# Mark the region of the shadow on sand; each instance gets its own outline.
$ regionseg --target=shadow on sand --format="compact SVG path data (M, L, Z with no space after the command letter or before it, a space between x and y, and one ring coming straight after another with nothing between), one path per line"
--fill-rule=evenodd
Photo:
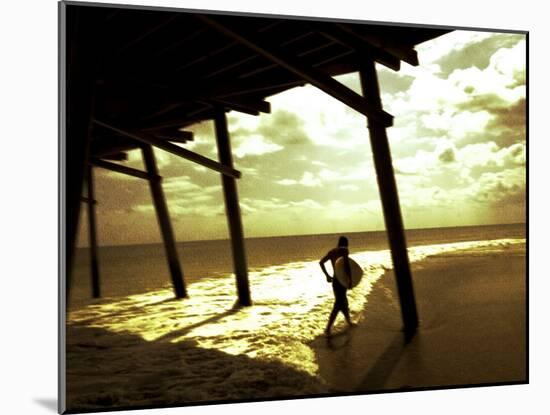
M368 298L366 309L362 313L361 321L357 326L336 331L330 338L317 337L311 345L315 349L320 374L334 390L343 393L357 393L373 391L383 389L386 382L399 362L411 338L401 330L401 321L396 289L392 284L383 284L379 281ZM382 278L388 279L387 275Z
M67 408L71 412L111 409L130 409L187 405L196 403L262 400L273 398L284 398L299 396L327 395L328 389L317 378L276 361L264 361L241 355L232 355L217 350L198 347L195 342L187 341L172 343L165 339L146 341L139 336L115 333L102 329L72 325L68 327L67 340Z
M377 359L373 365L368 371L357 387L357 391L369 391L382 389L401 357L406 345L410 342L411 338L403 333L397 333L383 352Z

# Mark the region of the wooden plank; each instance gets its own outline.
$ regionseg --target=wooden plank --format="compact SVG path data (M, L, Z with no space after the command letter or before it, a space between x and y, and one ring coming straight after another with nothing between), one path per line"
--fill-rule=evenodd
M202 20L207 24L224 34L239 41L253 50L280 65L315 86L359 112L375 120L379 123L386 127L392 126L393 117L379 108L373 106L361 96L323 72L317 69L306 66L299 60L294 57L287 54L273 45L267 40L262 38L257 34L251 35L225 25L210 16L201 15L197 17Z
M400 60L383 49L375 47L369 43L363 41L347 31L341 29L336 25L317 24L312 27L315 27L326 37L352 49L361 57L370 57L393 70L399 71L400 67Z
M295 58L303 58L321 51L327 50L325 49L332 47L337 43L332 40L324 43L295 54ZM260 74L272 69L276 68L280 68L280 64L272 63L271 64L257 67L243 74L239 75L239 79L245 79L252 76ZM311 67L315 68L322 65L322 63L320 64L315 60L310 60Z
M170 24L180 16L177 14L172 14L155 25L149 28L141 33L133 39L129 41L125 44L119 47L114 54L119 55L126 53L128 49L141 46L138 44L143 41L147 38L162 29L166 26Z
M94 135L91 143L90 154L91 157L106 159L108 159L110 155L122 152L130 151L136 149L139 143L127 137L122 137L118 135L112 137L119 141L113 144L114 140L104 139L103 138L99 140ZM121 139L122 138L127 141L122 143Z
M194 162L210 169L235 178L240 178L241 174L239 171L224 165L171 143L158 138L151 135L135 131L125 130L102 122L98 120L94 120L95 123L101 126L112 130L120 134L127 136L136 140L159 148L178 156Z
M155 132L152 134L159 138L170 142L179 143L186 143L189 141L193 141L194 137L193 132L189 131L183 131L178 128L174 127L172 128L167 128L160 130L153 131Z
M98 253L97 234L95 203L88 203L88 232L90 248L91 285L92 289L92 298L100 298L101 294L100 277ZM88 166L87 171L87 186L88 200L95 201L93 170L92 166Z
M186 127L204 120L211 119L213 116L213 109L209 106L205 106L202 110L191 117L186 114L182 115L177 113L173 114L166 114L158 118L145 123L138 124L138 128L145 133L149 133L153 134L157 131L169 128L179 128Z
M413 334L418 326L418 317L408 255L403 223L401 213L397 188L392 162L389 144L385 127L375 119L367 116L370 141L384 216L398 290L401 307L402 317L406 333ZM360 78L364 96L374 105L382 107L377 76L374 61L370 60L364 62L360 71Z
M261 56L250 51L251 50L246 48L247 54L237 61L232 64L226 65L222 62L216 62L216 67L222 67L208 75L208 77L215 75L219 75L228 71L228 70L241 67L247 64L251 67L250 62L254 62L260 60ZM242 74L243 69L240 68L240 73L234 73L240 80L265 71L275 66L271 64L266 67L265 65L261 66L256 65L252 66L249 70ZM306 33L301 33L297 36L292 36L281 43L277 42L279 47L283 48L287 48L296 42L299 42L308 37L313 33L311 32L304 32ZM279 32L279 36L287 34ZM203 80L208 78L206 76Z
M160 178L154 155L153 149L151 145L144 145L142 148L143 157L147 172L151 180L149 180L150 188L162 236L170 272L174 291L176 298L183 298L187 297L182 268L181 268L178 255L173 231L163 190L161 184Z
M236 180L232 177L222 175L222 187L223 187L226 212L231 239L231 243L239 304L245 306L249 306L252 304L249 285L247 264L243 230L241 219L241 214L238 199ZM223 108L217 108L214 121L215 122L216 138L220 162L232 169L233 165L230 141L225 112Z
M193 141L194 139L194 133L190 131L180 130L178 129L176 133L177 133L177 137L175 137L175 138L187 141Z
M290 88L305 84L303 80L297 79L291 74L284 73L284 77L269 79L250 79L236 80L219 84L199 85L165 84L142 84L129 79L120 78L105 80L102 87L106 96L112 95L123 96L128 100L133 100L137 102L145 97L148 103L156 103L157 107L153 108L149 114L131 122L131 128L151 131L165 128L182 126L191 116L182 110L182 105L201 100L225 100L236 105L246 104L247 105L254 104L260 112L268 112L267 103L262 103L261 99L245 99L235 97L249 94L272 90L276 88ZM210 106L201 109L201 112L207 112L211 110ZM201 119L213 118L208 116ZM139 96L136 91L140 91Z
M335 23L333 27L337 27L340 31L350 34L349 35L369 44L373 47L382 49L387 53L414 66L419 66L419 61L417 51L412 48L408 48L401 45L394 44L386 37L381 37L371 33L362 33L360 34L356 32L348 25Z
M128 154L125 152L116 152L118 153L109 154L102 157L102 159L108 160L119 161L127 161L128 159Z
M113 171L138 178L147 180L151 179L147 173L137 169L115 163L110 162L103 160L95 158L90 160L90 164L94 166Z
M269 113L271 112L271 107L269 102L261 100L249 100L240 98L228 99L220 99L213 98L202 101L200 99L199 102L203 102L212 107L224 107L228 110L236 111L256 116L260 114L260 112Z

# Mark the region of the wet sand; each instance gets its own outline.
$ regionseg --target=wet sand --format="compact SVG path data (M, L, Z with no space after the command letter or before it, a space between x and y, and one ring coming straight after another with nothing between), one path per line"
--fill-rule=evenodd
M472 250L439 255L424 260L412 266L420 323L419 331L409 343L404 340L393 272L389 271L378 281L368 298L368 303L358 328L344 329L328 340L319 338L314 341L321 376L338 392L362 392L479 384L526 383L526 305L525 248L506 251Z

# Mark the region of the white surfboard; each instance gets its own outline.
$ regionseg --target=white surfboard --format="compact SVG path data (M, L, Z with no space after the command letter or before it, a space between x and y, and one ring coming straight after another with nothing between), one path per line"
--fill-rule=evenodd
M345 271L344 261L345 261L343 257L341 257L336 260L335 267L335 276L342 285L347 288L353 288L358 285L363 275L363 271L360 265L352 259L348 257L351 271L351 285L350 283L350 279L348 275Z

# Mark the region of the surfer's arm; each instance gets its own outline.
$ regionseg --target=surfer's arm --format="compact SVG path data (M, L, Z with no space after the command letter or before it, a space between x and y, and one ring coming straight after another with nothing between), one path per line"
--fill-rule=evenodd
M326 256L322 258L319 263L322 270L326 277L327 281L328 282L332 282L332 278L327 271L325 267L325 262L329 260L330 259L329 255L324 255Z

